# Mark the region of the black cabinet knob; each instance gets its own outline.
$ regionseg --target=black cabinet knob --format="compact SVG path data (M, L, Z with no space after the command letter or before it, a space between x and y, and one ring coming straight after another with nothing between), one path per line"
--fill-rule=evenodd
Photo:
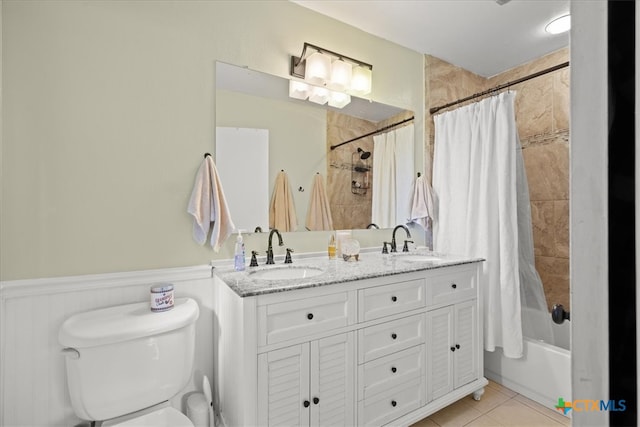
M307 316L308 319L311 320L312 320L314 316L313 317L313 313L308 313Z
M313 403L316 404L320 403L319 402L319 398L318 397L314 397L313 399Z
M397 301L397 297L396 296L392 296L391 299L394 303L395 302Z
M391 403L392 407L396 407L397 406L397 402L394 400L392 400Z
M391 369L392 373L396 373L397 372L397 368L395 367L391 367Z
M458 344L455 345L456 349L460 349L460 345Z
M392 333L391 336L391 337L394 341L397 337L397 334L396 333Z
M451 348L450 346L450 350L453 352L457 349L456 348L452 346Z
M310 402L307 400L306 400L303 402L303 406L306 408L310 406Z
M454 290L455 289L457 288L457 284L453 283L452 282L451 286Z

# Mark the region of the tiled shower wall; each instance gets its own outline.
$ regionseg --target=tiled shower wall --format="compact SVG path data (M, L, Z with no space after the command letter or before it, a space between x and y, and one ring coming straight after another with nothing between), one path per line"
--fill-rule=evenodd
M353 194L351 190L352 173L351 169L352 155L360 148L365 151L373 152L373 137L367 137L349 144L343 145L333 150L329 147L376 130L376 124L368 121L327 110L327 195L329 200L333 221L334 229L338 230L351 229L364 229L371 221L371 191L367 190L365 194ZM372 155L368 160L371 166Z
M361 179L360 175L356 174L352 175L352 157L359 147L366 151L373 152L373 136L369 136L331 150L330 147L412 117L413 111L405 111L387 119L376 123L328 110L327 115L327 192L333 219L334 229L364 229L371 222L372 208L372 199L371 190L354 194L351 190L352 178ZM373 155L367 160L370 167L373 163ZM374 170L370 171L369 182L372 182Z
M548 306L559 303L569 308L569 105L569 67L514 85L511 89L516 91L516 118L529 185L536 266L543 283ZM425 133L428 137L428 153L433 154L434 127L429 109L531 74L569 60L569 49L563 49L488 79L477 75L432 56L426 55L425 68L426 111Z

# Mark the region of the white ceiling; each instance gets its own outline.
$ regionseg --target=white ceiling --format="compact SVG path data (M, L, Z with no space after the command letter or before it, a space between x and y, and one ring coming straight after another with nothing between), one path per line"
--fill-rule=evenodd
M432 55L485 77L490 77L569 45L569 34L551 35L543 31L546 24L553 19L569 12L569 0L512 0L501 6L494 0L321 0L292 0L293 2L370 33L421 53Z

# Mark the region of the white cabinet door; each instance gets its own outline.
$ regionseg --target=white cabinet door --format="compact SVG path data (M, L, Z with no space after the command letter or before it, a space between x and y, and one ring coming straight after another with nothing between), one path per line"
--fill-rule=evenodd
M430 401L445 395L453 389L453 378L452 374L453 368L452 350L451 350L453 339L453 312L451 306L447 306L427 313L427 384L429 384L427 400Z
M310 366L311 382L311 426L353 426L355 422L354 414L355 376L355 364L354 333L345 333L339 335L318 340L311 342L311 362Z
M354 333L350 332L260 354L258 360L258 418L261 426L354 426L355 365Z
M309 394L310 390L309 383L309 343L298 345L260 354L258 358L258 417L260 426L309 426L310 399Z
M478 336L477 329L476 306L476 301L472 300L464 303L456 304L454 308L454 345L456 349L453 353L454 363L454 388L459 387L475 380L478 378L478 359L477 354L479 346L477 342Z
M427 315L428 324L427 359L427 381L430 386L428 392L428 400L434 400L446 394L450 391L477 379L479 375L478 358L479 347L478 341L476 299L430 311Z

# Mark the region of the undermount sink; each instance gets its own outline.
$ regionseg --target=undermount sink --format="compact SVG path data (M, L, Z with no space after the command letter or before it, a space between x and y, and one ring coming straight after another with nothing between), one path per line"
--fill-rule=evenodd
M249 273L250 278L262 280L278 280L301 279L317 276L324 273L324 270L320 268L307 266L288 266L286 267L279 267L255 271Z
M419 262L434 261L438 261L442 259L438 257L431 255L409 254L405 255L398 255L398 260L409 262Z

